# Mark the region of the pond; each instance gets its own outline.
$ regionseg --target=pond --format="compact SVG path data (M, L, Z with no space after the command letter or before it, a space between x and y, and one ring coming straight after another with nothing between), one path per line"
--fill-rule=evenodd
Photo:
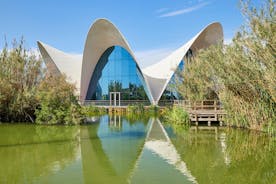
M92 123L88 125L76 126L44 126L20 124L0 124L0 183L98 183L102 184L107 183L117 184L129 183L156 184L169 183L173 184L182 183L257 183L276 183L276 142L271 140L263 134L251 131L217 127L192 127L188 130L179 130L164 124L157 118L135 120L124 117L107 115L96 118L91 118Z

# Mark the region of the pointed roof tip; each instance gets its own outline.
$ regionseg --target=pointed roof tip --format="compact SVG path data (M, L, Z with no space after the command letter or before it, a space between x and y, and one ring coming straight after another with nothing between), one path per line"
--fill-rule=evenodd
M107 23L114 25L109 19L105 18L99 18L97 19L93 22L91 27L96 24Z
M222 24L220 22L217 21L211 22L204 27L208 27L212 25L217 24L221 26L222 28Z
M221 23L217 21L213 22L212 22L205 27L206 28L211 27L209 26L218 25L221 29L223 33L223 27Z
M217 24L221 24L221 23L217 21L212 21L214 22L211 22L207 25Z
M41 47L45 48L44 47L48 45L44 43L43 42L38 40L37 43L37 44L39 48Z
M203 30L205 30L209 28L211 26L216 26L217 25L218 26L220 30L222 35L221 34L222 38L220 39L224 40L224 32L223 27L221 23L217 21L213 22L212 22L206 26Z
M57 49L54 47L40 41L37 41L38 48L39 47L41 47L45 49L46 50L48 50L50 48L57 50L60 50L58 49Z
M37 43L38 48L40 51L41 53L41 50L46 50L43 43L42 42L38 40Z
M38 40L36 42L38 46L43 44L42 43L42 42Z

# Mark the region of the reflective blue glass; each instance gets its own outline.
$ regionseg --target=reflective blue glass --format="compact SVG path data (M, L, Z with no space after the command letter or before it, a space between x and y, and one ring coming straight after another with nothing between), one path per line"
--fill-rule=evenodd
M176 80L180 82L184 82L180 75L177 73L183 72L184 68L184 64L185 64L184 60L182 60L179 65L177 71L175 73L171 78L169 82L160 99L161 100L168 100L183 99L183 98L180 93L179 94L176 88ZM186 63L190 63L193 57L194 57L194 53L192 49L190 48L187 52L184 58L185 58Z
M149 100L143 86L144 82L139 68L136 63L133 59L131 55L123 48L119 46L114 46L107 49L101 57L97 64L93 74L91 78L86 98L86 100L109 100L109 92L121 92L121 100Z
M180 80L181 79L177 76L179 72L182 72L184 68L184 61L182 60L179 65L176 72L174 73L169 82L160 99L161 100L171 100L182 99L181 95L177 92L176 86L175 83L176 85L176 80ZM178 77L177 79L175 78Z

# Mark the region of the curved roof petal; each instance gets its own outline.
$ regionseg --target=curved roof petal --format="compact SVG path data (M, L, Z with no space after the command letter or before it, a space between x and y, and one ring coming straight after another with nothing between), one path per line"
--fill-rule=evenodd
M80 81L82 61L82 55L74 55L65 53L57 49L39 41L37 43L42 56L46 65L48 69L51 73L52 74L56 75L64 73L68 78L69 76L69 81L76 84L76 87L79 92L80 86Z
M168 84L173 75L176 71L181 61L185 56L189 49L192 49L194 53L198 50L205 48L213 44L217 43L223 39L223 32L222 27L220 23L215 22L207 26L189 41L185 44L176 50L171 54L165 58L158 62L142 70L143 73L147 82L150 87L151 92L156 105L157 104Z
M88 33L86 41L83 55L83 59L81 79L81 84L80 99L85 101L86 94L88 90L90 80L95 68L97 63L104 52L109 48L113 46L118 46L122 47L127 50L139 67L139 65L128 43L119 30L109 21L105 19L98 19L91 27ZM148 98L152 99L151 97Z

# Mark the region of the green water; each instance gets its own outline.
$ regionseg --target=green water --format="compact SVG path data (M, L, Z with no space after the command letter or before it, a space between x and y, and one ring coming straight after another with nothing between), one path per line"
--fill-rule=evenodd
M205 184L212 183L257 183L276 183L276 143L264 135L256 132L215 127L200 129L190 128L192 129L175 133L173 128L164 125L157 119L152 118L145 120L129 121L122 117L114 117L102 116L89 125L64 127L59 126L12 125L0 124L0 183L98 183L103 184L107 183L118 184L128 183L151 184L201 183Z

